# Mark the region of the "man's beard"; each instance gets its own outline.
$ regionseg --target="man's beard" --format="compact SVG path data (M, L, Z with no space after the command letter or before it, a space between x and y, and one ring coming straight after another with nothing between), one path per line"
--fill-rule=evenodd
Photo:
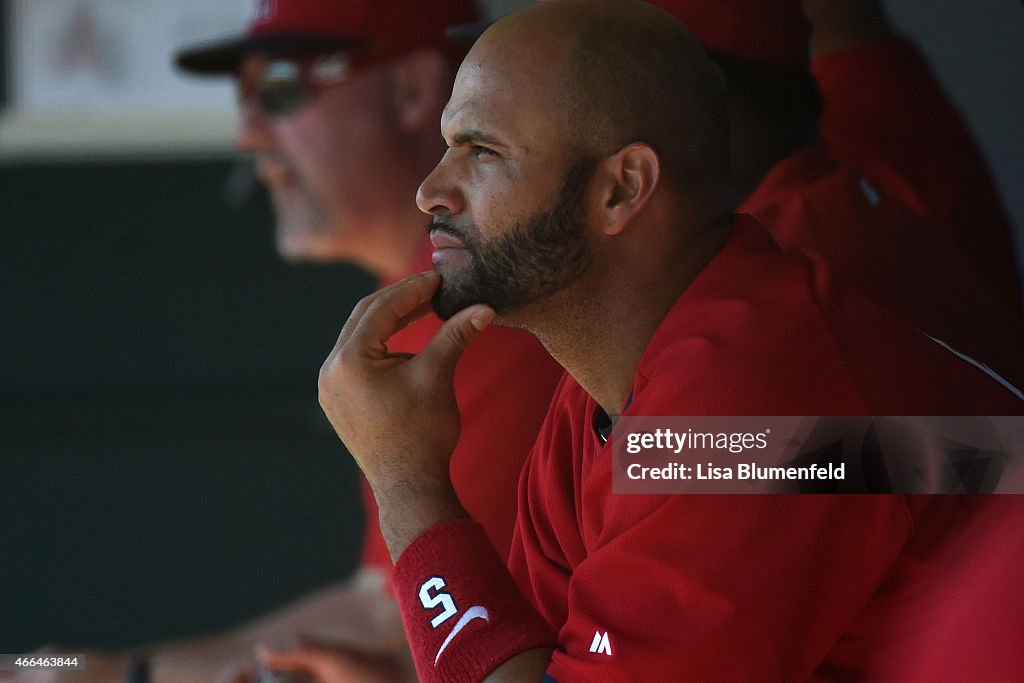
M446 319L468 306L479 303L488 304L500 316L506 316L537 300L560 291L583 275L590 264L591 252L586 232L586 188L596 163L589 159L579 159L567 171L558 199L551 209L518 222L506 233L485 242L480 239L480 230L475 226L461 228L441 219L434 219L431 229L439 229L461 241L469 256L467 264L456 273L442 274L442 283L433 298L433 306L440 318Z
M270 191L275 213L275 241L279 254L288 261L296 262L317 261L338 258L332 251L337 241L338 228L327 208L309 186L303 183L286 191L270 187Z

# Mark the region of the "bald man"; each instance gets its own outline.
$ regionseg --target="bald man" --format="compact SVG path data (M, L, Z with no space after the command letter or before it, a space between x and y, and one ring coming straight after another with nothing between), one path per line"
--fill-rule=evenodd
M835 286L820 265L783 255L756 221L734 214L724 97L716 72L683 24L645 3L564 1L530 8L497 23L483 35L461 67L440 125L449 150L420 187L417 203L432 216L433 269L385 288L358 304L320 374L320 403L374 490L386 543L395 562L394 584L421 681L807 680L817 671L858 668L841 637L863 613L891 568L929 524L928 500L891 496L611 496L611 438L620 415L926 415L1021 414L1021 395L857 295ZM451 382L460 354L491 321L531 331L566 369L520 483L517 529L507 568L462 507L449 480L448 458L459 441L460 417ZM386 341L433 306L447 321L419 356L392 354Z

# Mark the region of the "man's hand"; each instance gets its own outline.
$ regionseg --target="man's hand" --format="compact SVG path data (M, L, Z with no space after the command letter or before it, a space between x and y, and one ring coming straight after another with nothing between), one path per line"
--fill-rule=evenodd
M468 307L448 320L419 355L389 353L386 343L391 336L430 311L430 300L440 283L440 277L433 272L415 275L366 297L356 306L319 374L319 401L332 425L364 473L377 497L382 531L394 559L424 530L443 520L465 515L451 485L448 465L459 435L460 418L453 385L456 364L467 345L495 316L490 308L480 305Z
M399 658L368 655L343 646L320 642L304 637L295 647L284 651L261 649L257 654L263 664L273 670L298 674L315 683L391 683L416 680L415 670L410 657Z

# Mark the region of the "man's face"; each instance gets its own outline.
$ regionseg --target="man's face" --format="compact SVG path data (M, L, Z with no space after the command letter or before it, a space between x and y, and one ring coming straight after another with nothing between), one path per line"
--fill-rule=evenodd
M417 198L420 209L435 216L430 232L434 246L433 264L443 281L433 301L439 315L446 318L472 303L487 303L503 318L571 284L586 271L590 261L585 199L588 181L595 163L571 153L565 143L565 135L543 104L543 91L528 69L500 69L492 61L487 69L467 60L458 74L452 97L442 117L442 135L450 146L438 166L422 183Z
M258 176L270 192L277 217L277 245L285 258L318 260L342 258L365 260L363 252L372 246L371 225L380 208L409 198L395 196L387 180L395 136L387 92L385 65L357 70L326 81L311 89L308 101L287 113L269 113L256 97L243 95L240 102L240 125L237 140L239 148L254 155ZM243 93L248 83L282 62L267 55L250 55L243 61L239 75ZM296 62L308 70L312 60Z
M508 315L537 300L560 290L583 274L589 264L590 248L586 233L585 199L587 184L594 165L581 159L568 170L554 205L531 216L511 221L495 236L485 237L479 226L457 224L449 219L435 217L429 229L436 249L433 261L435 268L443 277L441 286L432 299L435 310L442 319L446 319L473 303L487 303L500 315ZM448 247L458 243L463 247L461 256Z

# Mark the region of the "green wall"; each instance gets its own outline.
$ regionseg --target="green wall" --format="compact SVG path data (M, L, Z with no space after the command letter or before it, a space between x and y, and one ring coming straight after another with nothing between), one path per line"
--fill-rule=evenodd
M221 197L230 162L0 165L0 651L17 653L51 641L113 647L228 625L348 573L355 563L362 519L352 464L316 405L316 373L354 302L373 286L369 276L346 266L287 266L273 251L271 214L261 193L239 209L228 209Z

